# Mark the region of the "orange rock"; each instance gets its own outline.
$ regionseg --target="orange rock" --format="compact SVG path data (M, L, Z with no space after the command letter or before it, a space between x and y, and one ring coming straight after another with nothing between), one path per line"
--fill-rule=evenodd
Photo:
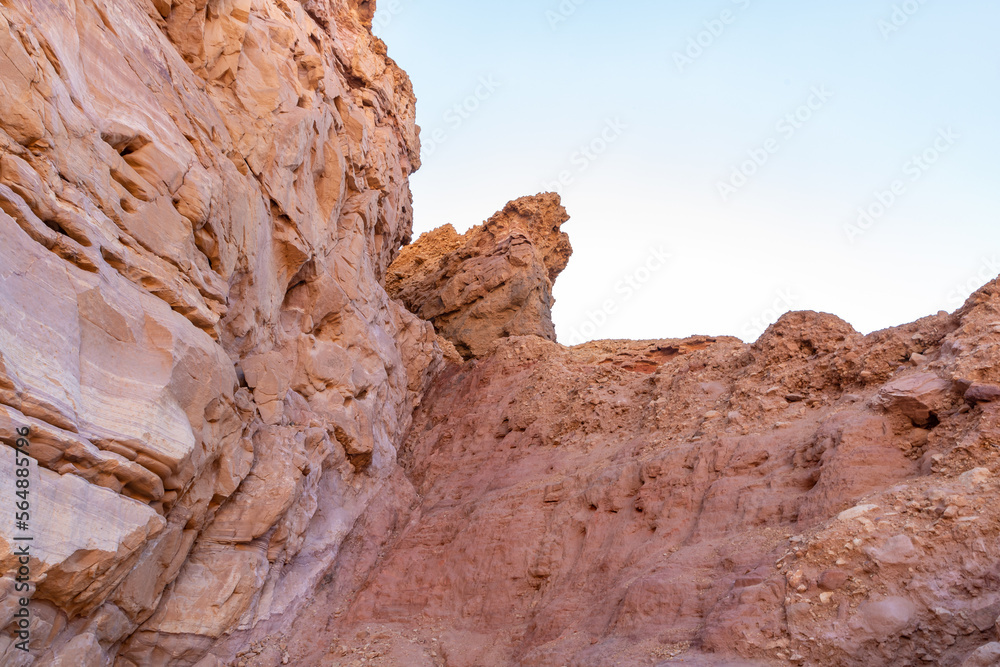
M557 195L550 193L514 200L485 223L461 236L449 225L422 236L417 242L405 247L387 272L386 287L389 294L403 302L409 310L434 324L438 333L455 345L464 358L486 355L495 341L511 336L534 335L555 341L555 330L551 320L552 284L565 266L572 252L567 235L559 229L569 218Z
M0 410L1 449L12 455L14 428L30 426L32 434L35 551L32 655L51 664L194 665L237 626L250 630L295 611L323 576L354 522L398 468L395 453L443 353L431 326L389 299L379 282L412 228L408 175L420 165L411 84L369 29L375 2L336 0L303 3L181 0L140 3L111 0L80 5L29 0L0 7L0 206ZM11 523L0 525L0 561L6 574L16 562ZM0 635L0 664L24 664L8 633ZM13 488L15 469L0 465L1 488ZM216 649L227 660L237 651L220 644Z
M372 0L182 0L67 2L24 0L0 5L0 486L17 489L17 429L29 428L32 555L22 564L10 520L0 523L0 665L226 665L638 665L677 659L689 664L993 664L1000 603L1000 401L992 400L1000 383L1000 280L984 286L959 310L865 336L832 314L788 313L752 345L727 337L557 345L551 319L552 285L570 257L565 212L555 194L521 198L464 236L444 227L411 244L410 175L420 164L412 87L371 30ZM31 596L32 656L15 647L20 595ZM21 565L32 570L26 591L14 577Z

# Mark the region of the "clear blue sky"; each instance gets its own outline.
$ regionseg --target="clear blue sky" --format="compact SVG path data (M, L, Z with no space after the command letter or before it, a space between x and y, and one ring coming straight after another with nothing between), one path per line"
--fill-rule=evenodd
M561 343L591 339L680 337L695 334L731 334L750 340L786 309L810 309L836 313L865 333L959 307L974 287L1000 275L1000 39L1000 4L994 0L814 0L810 2L747 0L613 2L609 0L380 0L375 30L413 80L424 146L424 167L412 177L416 233L451 222L460 232L486 219L510 199L557 187L572 218L566 226L576 252L557 283L554 318Z

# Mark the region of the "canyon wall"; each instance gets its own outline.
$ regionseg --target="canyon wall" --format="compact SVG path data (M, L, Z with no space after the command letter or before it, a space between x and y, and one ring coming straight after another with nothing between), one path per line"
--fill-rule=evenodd
M395 453L418 400L443 357L432 327L389 299L379 283L412 227L408 175L420 165L411 84L369 30L374 3L338 0L22 0L0 3L0 435L0 470L5 508L14 504L16 428L30 428L30 520L24 531L0 521L0 664L151 665L218 664L207 650L236 629L265 626L306 600L359 515L398 470ZM31 536L31 653L16 649L18 537Z
M371 33L372 0L0 0L0 489L13 509L21 451L30 455L27 522L0 521L0 663L7 665L273 667L281 664L428 667L663 665L994 665L1000 653L1000 281L985 286L962 309L864 337L832 314L789 313L752 344L725 337L558 345L551 319L553 283L570 257L565 211L556 195L525 196L463 235L446 226L409 245L412 213L408 177L420 164L411 84ZM18 649L19 551L30 536L31 652Z
M407 474L405 487L369 506L286 642L300 664L427 666L784 665L997 665L1000 642L1000 280L980 289L962 309L864 337L836 316L811 312L788 313L752 345L733 338L700 336L682 340L604 341L568 348L539 336L497 337L479 356L441 372L417 412L399 457ZM461 259L463 248L438 245L443 266ZM438 231L418 240L414 249L434 247ZM424 280L446 293L450 283Z

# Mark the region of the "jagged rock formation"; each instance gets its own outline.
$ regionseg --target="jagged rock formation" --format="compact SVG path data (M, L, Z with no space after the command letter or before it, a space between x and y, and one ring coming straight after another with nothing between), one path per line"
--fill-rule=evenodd
M0 4L0 486L13 503L17 429L29 428L31 518L26 532L0 521L0 663L7 665L198 665L601 666L610 664L993 665L1000 653L1000 280L983 288L960 310L864 337L830 314L789 313L752 346L731 338L595 342L569 349L557 344L549 315L552 283L569 259L565 212L554 194L520 199L465 236L445 227L406 247L412 223L408 176L420 163L410 83L370 32L373 0L26 0ZM30 654L16 649L16 536L32 539Z
M268 0L87 0L75 3L27 0L0 5L0 414L0 468L5 503L13 503L15 428L30 426L32 578L31 654L14 648L14 524L0 521L0 664L84 665L163 665L218 664L211 647L225 659L243 646L239 628L268 627L306 600L357 517L397 469L395 449L441 356L432 328L388 298L379 281L412 227L408 175L420 164L413 95L408 80L367 29L375 2Z
M400 490L370 505L300 621L288 649L302 664L360 665L363 656L381 665L409 666L674 664L731 665L993 665L1000 625L1000 365L1000 280L975 294L963 309L864 337L835 316L808 312L787 314L752 346L728 337L640 342L608 341L567 348L535 336L502 338L488 355L444 371L418 409L401 457L407 476Z
M569 218L557 194L549 193L514 200L483 224L460 236L450 224L421 236L417 242L404 248L389 269L385 286L391 296L403 302L411 312L433 323L438 333L452 343L464 358L485 355L496 340L511 336L536 335L555 342L556 336L551 317L553 282L566 266L572 251L568 237L560 228Z

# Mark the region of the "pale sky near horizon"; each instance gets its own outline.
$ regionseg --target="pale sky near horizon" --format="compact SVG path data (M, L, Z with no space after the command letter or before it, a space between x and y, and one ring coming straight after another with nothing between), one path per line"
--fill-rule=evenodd
M612 2L608 0L379 0L374 29L413 81L423 145L423 166L412 178L416 235L449 222L461 231L482 222L512 198L557 189L572 219L565 225L575 253L555 285L554 321L562 344L612 338L655 339L701 334L734 335L752 342L781 312L808 309L835 313L865 333L959 307L973 290L1000 274L1000 40L996 40L1000 3L989 0L822 0L810 2L747 0Z

